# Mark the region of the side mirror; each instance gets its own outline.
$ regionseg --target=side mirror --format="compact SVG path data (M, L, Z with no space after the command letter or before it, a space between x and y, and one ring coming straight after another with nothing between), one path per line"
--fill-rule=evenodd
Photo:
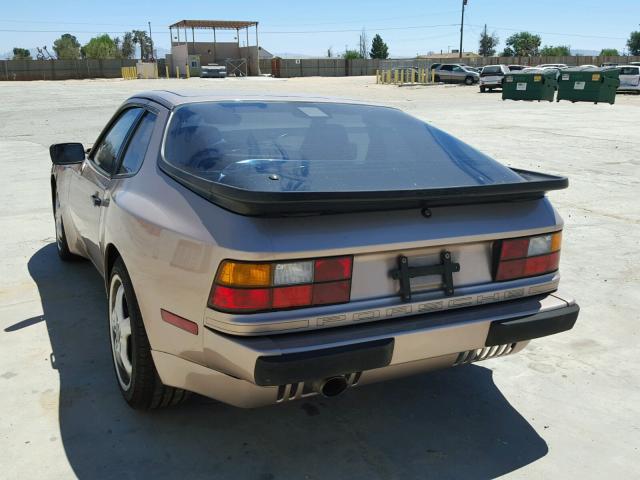
M83 145L80 143L62 143L51 145L49 149L51 159L53 164L58 165L62 165L75 164L83 162L85 158L85 151Z

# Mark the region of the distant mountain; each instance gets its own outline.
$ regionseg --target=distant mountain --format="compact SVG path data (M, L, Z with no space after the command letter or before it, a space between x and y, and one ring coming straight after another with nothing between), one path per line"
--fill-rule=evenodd
M581 56L598 56L600 52L600 51L595 50L577 49L571 49L571 53L572 55Z

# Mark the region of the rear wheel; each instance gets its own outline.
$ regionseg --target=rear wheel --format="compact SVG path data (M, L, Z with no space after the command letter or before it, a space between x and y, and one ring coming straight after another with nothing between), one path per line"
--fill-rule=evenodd
M434 82L440 82L440 77L439 75L435 75L434 78Z
M473 77L469 76L467 76L464 81L465 84L467 85L471 85L475 82L474 81Z
M480 92L483 93L485 92L486 88L484 86L480 86Z
M162 383L155 368L149 343L131 281L122 259L118 258L111 271L109 278L108 303L109 309L109 336L115 371L119 388L126 402L135 409L150 409L175 405L183 401L188 395L187 391L167 386Z

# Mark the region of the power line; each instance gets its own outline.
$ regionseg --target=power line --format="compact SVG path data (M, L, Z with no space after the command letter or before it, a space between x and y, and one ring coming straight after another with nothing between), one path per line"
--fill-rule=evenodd
M0 32L23 33L64 33L68 32L79 33L97 34L97 33L120 34L127 33L127 31L95 31L65 30L41 30L9 29L0 29ZM346 33L361 32L361 28L357 29L323 30L289 31L260 31L261 35L268 34L307 34L330 33ZM439 25L417 25L409 26L387 27L366 27L372 30L379 31L414 29L424 29L431 28L452 27L460 24L441 24ZM159 33L169 35L168 31L164 32L160 31Z

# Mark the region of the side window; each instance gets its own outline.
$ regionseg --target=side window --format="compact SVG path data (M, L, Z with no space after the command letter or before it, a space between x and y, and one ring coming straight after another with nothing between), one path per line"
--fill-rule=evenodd
M461 72L464 70L461 67L457 66L453 68L453 71L456 72Z
M140 108L132 108L126 110L122 113L102 140L93 156L93 160L101 169L110 174L113 172L117 158L129 131L142 111Z
M146 112L138 125L126 148L121 165L118 170L117 174L129 174L136 173L141 166L145 156L155 124L156 119L156 115L150 112Z

